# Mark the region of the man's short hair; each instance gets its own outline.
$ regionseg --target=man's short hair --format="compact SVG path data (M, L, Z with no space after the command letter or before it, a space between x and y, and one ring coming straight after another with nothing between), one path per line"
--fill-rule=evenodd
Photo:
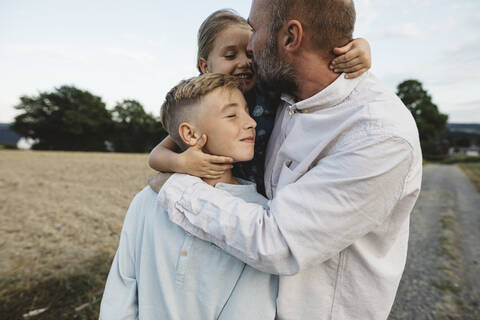
M230 90L239 89L240 83L238 78L230 75L215 73L209 73L183 80L169 91L166 96L161 108L161 121L164 128L177 145L183 150L187 148L179 134L179 127L181 123L194 120L199 111L194 109L201 102L202 98L217 88L224 88Z
M290 20L299 20L309 32L313 44L320 49L330 52L333 48L344 45L352 39L356 17L355 7L352 0L272 0L270 5L271 9L271 28L270 32L275 36L286 22Z

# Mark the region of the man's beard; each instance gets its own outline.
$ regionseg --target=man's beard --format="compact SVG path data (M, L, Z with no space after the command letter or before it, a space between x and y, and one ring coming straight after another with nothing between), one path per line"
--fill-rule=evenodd
M261 90L271 92L292 94L297 91L298 88L295 75L292 66L280 58L277 52L278 51L277 40L274 32L270 32L266 46L255 59L255 66L257 74L257 82Z

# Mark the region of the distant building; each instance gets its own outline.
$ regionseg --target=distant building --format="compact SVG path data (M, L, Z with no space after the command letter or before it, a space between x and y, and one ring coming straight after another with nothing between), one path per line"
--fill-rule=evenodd
M14 146L16 147L18 142L19 142L22 137L16 133L16 132L11 129L11 124L5 123L0 123L0 145L9 146Z
M476 157L480 156L480 147L478 146L472 146L468 148L465 148L464 152L466 156L469 156Z
M27 150L32 148L31 147L36 141L32 139L23 137L18 134L11 128L11 124L7 123L0 123L0 146L15 147L21 149Z
M480 146L474 145L473 146L467 147L456 148L452 147L449 148L448 153L449 156L460 156L475 157L479 157L480 155Z

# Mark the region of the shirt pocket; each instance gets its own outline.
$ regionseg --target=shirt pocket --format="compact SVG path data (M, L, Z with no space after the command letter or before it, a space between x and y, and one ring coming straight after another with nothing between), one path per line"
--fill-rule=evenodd
M285 186L289 184L294 182L297 178L295 177L296 175L293 169L297 166L297 162L290 160L288 160L283 163L279 174L279 178L277 186L277 191L278 191Z
M191 250L193 241L193 237L191 234L187 233L186 232L183 244L179 253L179 255L176 266L176 283L177 287L181 287L184 283L185 273L188 266L189 258L191 255Z

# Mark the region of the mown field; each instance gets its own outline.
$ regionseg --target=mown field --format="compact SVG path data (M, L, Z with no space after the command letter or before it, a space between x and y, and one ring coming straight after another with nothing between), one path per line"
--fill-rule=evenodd
M147 165L147 154L129 154L62 152L44 152L0 150L0 319L97 319L100 301L107 274L118 243L124 216L132 197L146 185L148 177L155 174ZM458 163L480 190L480 163Z
M147 154L82 153L70 152L44 152L0 150L0 314L2 319L97 319L99 303L107 273L118 243L124 215L133 196L146 185L148 177L155 174L147 165Z

